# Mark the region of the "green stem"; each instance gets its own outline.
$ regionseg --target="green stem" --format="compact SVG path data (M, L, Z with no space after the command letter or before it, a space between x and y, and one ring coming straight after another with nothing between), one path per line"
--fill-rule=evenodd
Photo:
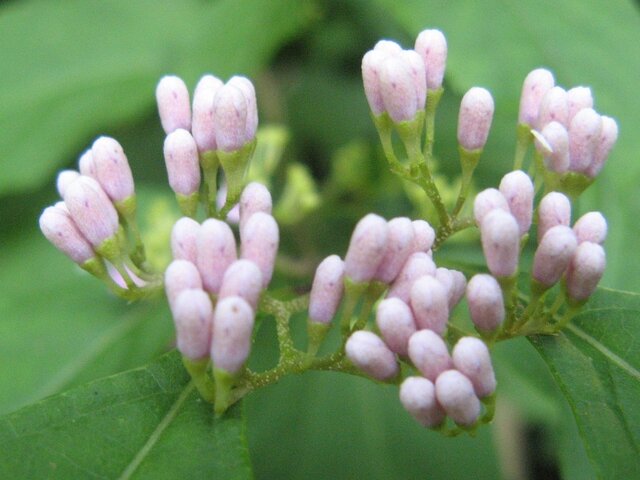
M472 151L469 151L462 147L459 147L460 159L462 170L461 186L455 206L452 212L451 217L455 219L464 205L472 182L473 174L481 156L482 150L480 149Z
M515 154L513 170L521 170L524 164L524 160L528 149L531 143L533 138L530 127L525 124L518 124L517 129L517 137Z
M435 136L435 117L437 108L444 91L444 88L441 87L433 90L428 90L427 94L426 111L425 145L424 155L427 160L431 159L433 155L433 147Z

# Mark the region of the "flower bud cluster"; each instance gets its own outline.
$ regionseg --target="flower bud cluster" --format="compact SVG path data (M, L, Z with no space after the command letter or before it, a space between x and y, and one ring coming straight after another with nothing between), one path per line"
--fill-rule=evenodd
M547 169L560 174L571 172L583 174L592 179L601 171L607 158L617 139L618 129L616 121L610 117L598 114L595 110L591 90L587 87L578 86L567 90L555 85L554 77L547 69L537 69L529 73L524 82L520 102L519 123L527 125L535 130L536 148L543 157Z

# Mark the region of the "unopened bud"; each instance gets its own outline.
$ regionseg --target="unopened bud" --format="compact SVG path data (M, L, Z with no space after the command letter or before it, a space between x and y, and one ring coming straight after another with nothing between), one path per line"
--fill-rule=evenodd
M391 54L392 55L400 53L402 51L402 47L396 42L389 40L384 39L379 41L375 44L374 49L375 51L379 51L387 55Z
M81 175L88 176L92 178L97 179L96 169L93 157L92 149L88 149L81 155L78 161L78 169Z
M413 252L428 252L432 247L435 240L435 231L427 221L418 219L412 222L414 233L414 245Z
M216 150L217 147L215 138L213 118L214 117L213 102L216 92L224 84L221 80L212 75L204 75L199 81L195 89L193 97L193 114L191 131L199 152L201 153L209 151Z
M199 190L201 177L199 164L198 149L195 141L189 132L183 129L176 129L165 138L164 147L164 156L170 187L176 193L188 197Z
M446 328L449 315L448 298L447 291L440 281L430 275L425 275L416 280L411 288L410 299L410 304L415 318L416 324L419 329L429 329L442 336Z
M374 115L378 116L384 112L385 108L380 87L380 70L383 62L387 55L379 50L369 50L364 56L362 60L362 72L365 94L370 108Z
M224 274L218 298L220 299L235 296L241 297L256 311L261 292L263 287L262 274L258 266L252 261L243 259L239 259L232 263L226 270Z
M592 162L586 171L587 175L593 178L601 171L608 157L611 150L617 141L618 133L618 127L616 121L612 118L605 115L601 116L602 123L602 127L598 142L595 151Z
M538 138L536 138L536 149L543 155L546 168L557 173L564 173L568 170L570 165L569 146L569 136L566 128L561 124L557 122L549 122L543 129L541 133L544 143Z
M417 102L417 95L415 89L415 84L411 66L405 59L398 55L387 57L381 65L379 74L381 95L384 103L385 109L394 122L399 122L412 120L420 107ZM426 90L426 79L424 89Z
M556 121L563 125L568 125L568 110L567 91L557 85L548 91L547 92L542 99L540 106L538 117L536 125L538 130L542 130L549 122Z
M405 217L392 218L388 223L388 234L386 250L383 258L375 274L375 278L384 283L391 283L397 276L410 254L413 253L414 243L414 229L411 220Z
M521 94L518 119L519 124L525 124L532 127L536 124L542 99L544 96L555 84L554 78L551 72L545 69L540 68L532 71L528 74L524 81Z
M263 288L267 287L272 277L274 266L279 244L279 231L278 226L274 218L269 214L262 212L256 212L247 220L241 232L241 257L252 261L260 268L262 275L262 284Z
M197 260L196 264L201 275L203 282L204 289L210 293L218 294L222 283L222 279L226 270L237 258L236 245L234 235L230 228L226 223L216 219L207 219L199 228L197 239Z
M237 296L233 296L219 300L215 309L213 323L213 338L211 344L211 356L215 368L234 374L239 372L248 358L250 352L254 322L254 312L245 300Z
M594 156L600 137L602 126L602 120L600 115L591 108L586 108L579 111L573 118L569 127L570 170L577 172L585 172L593 162Z
M408 346L408 354L415 367L421 372L423 376L434 382L438 376L444 371L452 368L452 361L446 344L440 336L431 330L427 329L416 331L409 339Z
M585 108L593 108L593 99L591 89L587 87L580 86L569 89L567 92L568 116L566 125L569 125L574 116L581 110Z
M577 246L576 236L570 227L563 225L556 225L548 230L542 238L536 250L533 263L533 270L532 275L535 280L546 287L550 287L558 281L568 266Z
M272 214L272 198L268 189L260 183L256 182L250 182L243 190L240 198L239 207L240 213L239 211L240 232L253 213L262 212L268 214Z
M562 225L569 226L571 219L571 205L570 201L564 194L557 192L550 192L541 199L538 208L538 242L540 242L545 233L551 228L557 225Z
M410 337L416 332L416 327L411 310L407 304L397 298L388 298L381 301L378 306L376 312L376 323L386 344L392 351L401 355L407 355L408 342Z
M503 323L505 316L505 310L502 292L500 285L493 276L486 274L476 274L469 282L466 289L466 297L471 319L478 331L482 333L490 333L496 331Z
M494 109L494 101L489 91L483 88L477 87L472 87L463 97L461 103L459 112L457 136L459 144L468 151L478 150L483 148L487 140L493 117Z
M520 170L516 170L505 175L502 179L499 187L500 191L504 196L509 206L509 210L516 220L518 224L519 230L521 236L528 232L532 222L533 210L534 188L532 181L526 173Z
M76 263L81 265L88 260L96 256L90 244L81 233L75 224L67 210L58 206L50 206L43 211L39 219L39 225L41 230L44 235L53 245Z
M472 382L476 396L481 399L494 393L496 386L496 381L489 351L485 343L480 339L473 337L463 337L457 342L452 351L453 364L458 371L464 375Z
M61 197L63 197L67 187L80 176L80 172L73 170L64 170L60 172L59 171L56 182L56 187L58 192Z
M182 291L174 301L173 314L176 331L176 339L177 347L183 356L193 360L198 360L208 356L211 342L212 316L212 304L208 295L202 289L188 289Z
M239 88L243 93L247 106L247 112L244 139L244 143L252 141L255 137L258 125L258 115L256 95L255 89L252 82L248 78L241 76L233 76L228 82L228 84Z
M134 194L134 181L130 167L121 145L115 139L103 136L98 138L92 145L92 149L93 160L95 167L96 178L105 192L113 202L119 202L128 198Z
M434 427L439 425L445 420L445 413L439 405L436 399L434 384L426 378L414 376L415 377L407 377L401 385L399 394L402 405L414 418L418 422L425 427Z
M435 382L436 396L438 402L455 423L462 426L471 426L476 422L480 414L481 407L480 402L474 391L473 383L464 375L456 370L448 370L440 375Z
M373 378L379 380L388 380L396 376L398 372L398 365L394 354L378 336L368 331L360 330L353 333L346 342L345 349L346 354L350 361L359 369Z
M198 233L200 229L200 224L189 217L181 217L173 226L171 234L171 245L172 255L174 259L183 259L195 264L197 263L197 243Z
M400 55L408 64L410 68L416 100L417 109L422 110L425 108L427 91L427 86L425 65L420 55L413 50L403 50Z
M509 205L506 198L498 189L492 188L487 188L476 195L474 202L474 217L476 225L480 226L485 216L494 209L500 209L506 212L510 212Z
M575 223L573 227L573 230L579 243L586 241L597 243L602 245L606 239L607 233L607 222L603 215L599 212L588 212L579 218Z
M604 272L606 264L605 252L601 245L587 241L580 243L577 248L567 270L566 277L566 285L568 294L570 298L576 301L584 301L589 298L596 288L598 283Z
M384 218L374 214L368 214L358 222L353 232L345 258L345 273L348 278L355 282L368 282L372 280L386 252L388 237L388 225Z
M406 303L410 303L411 289L415 281L419 278L425 275L435 276L436 272L436 266L431 257L426 252L415 252L407 260L401 270L388 292L387 297L397 297Z
M161 123L166 135L179 128L187 130L191 130L191 115L188 89L183 80L176 76L166 76L161 79L156 88L156 97Z
M449 310L452 311L455 306L459 303L464 295L466 288L467 283L465 275L459 271L450 269L449 271L453 280L452 287L449 294Z
M217 148L226 152L230 152L240 149L246 142L246 135L248 107L244 92L236 86L227 83L220 88L216 93L214 100L214 129L216 140Z
M340 257L336 255L331 255L323 260L318 266L315 273L309 299L309 317L311 321L319 323L328 324L332 320L336 313L344 292L344 263Z
M507 277L511 276L516 272L517 268L520 249L520 233L517 221L511 214L498 209L495 209L485 216L480 226L482 246L489 270L495 277Z
M202 289L202 280L199 272L195 264L187 260L178 259L171 262L165 271L164 278L165 290L170 307L173 311L176 300L180 293L189 289Z
M442 86L446 64L447 54L447 44L446 39L441 31L434 29L429 29L421 31L415 42L415 50L423 59L426 69L426 76L427 86L429 90L435 90Z

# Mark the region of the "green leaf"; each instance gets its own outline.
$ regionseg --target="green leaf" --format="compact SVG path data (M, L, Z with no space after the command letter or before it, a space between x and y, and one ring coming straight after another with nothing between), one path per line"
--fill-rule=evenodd
M0 178L0 193L4 194L38 186L60 166L76 156L92 137L106 127L111 129L153 111L155 85L162 74L173 73L183 76L191 86L202 73L212 71L223 78L235 73L253 74L259 70L280 45L307 24L313 13L313 3L290 0L261 1L257 0L225 0L216 2L160 0L129 1L125 0L52 2L41 1L13 2L0 8L0 55L4 65L0 95L1 114L0 119L0 164L3 174Z
M147 479L203 478L240 479L252 478L244 434L244 423L241 405L235 406L223 418L215 419L211 406L200 398L181 363L179 354L172 352L149 366L98 380L23 409L0 419L0 478L92 478Z
M556 336L538 336L530 339L547 363L554 377L572 408L582 439L599 478L610 479L626 479L634 477L640 469L640 410L637 405L640 394L640 351L637 347L640 340L640 295L610 290L600 289L588 305L565 330Z

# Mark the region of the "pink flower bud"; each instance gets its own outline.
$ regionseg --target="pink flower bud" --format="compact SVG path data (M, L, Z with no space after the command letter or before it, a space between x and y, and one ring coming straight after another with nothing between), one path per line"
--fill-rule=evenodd
M391 283L397 276L410 254L413 253L414 243L414 229L411 220L405 217L398 217L388 221L388 233L386 250L383 258L375 274L375 278L385 283Z
M399 122L412 120L420 107L417 102L418 95L416 94L414 78L412 72L412 67L405 59L398 55L394 55L386 58L381 65L379 71L380 91L386 110L391 118L395 122ZM426 79L424 88L426 89Z
M156 90L156 97L161 123L166 135L179 128L187 130L191 130L191 115L188 89L182 79L176 76L164 76L157 85Z
M573 232L575 233L578 243L581 243L587 241L603 245L607 235L607 222L603 215L599 212L588 212L578 219L573 226Z
M323 260L318 266L315 273L311 290L309 302L309 317L311 321L326 324L330 323L336 313L343 296L344 288L344 263L340 257L336 255L331 255Z
M568 116L566 125L569 125L575 115L581 110L585 108L593 108L593 99L591 89L587 87L582 87L580 86L572 88L567 91Z
M606 116L601 116L602 123L602 127L597 145L594 154L592 162L585 173L592 178L598 175L605 163L611 150L617 141L618 133L618 127L616 122L613 118Z
M387 297L395 297L400 299L406 303L410 303L411 289L415 281L419 278L425 275L435 276L436 272L436 266L431 257L426 252L416 252L409 257L402 268L396 279L389 290Z
M372 280L377 270L385 255L388 239L388 225L384 218L374 214L368 214L358 222L353 232L345 258L345 273L348 278L355 282L368 282Z
M119 228L118 215L113 205L101 187L96 181L89 177L82 175L67 187L63 198L72 218L78 229L91 245L98 247L106 240L114 236Z
M460 145L467 150L471 151L483 148L487 140L492 121L494 110L494 101L489 91L483 88L477 87L473 87L464 95L462 99L459 113L457 138Z
M494 393L496 386L496 381L489 351L485 343L480 339L473 337L462 337L456 344L452 352L452 357L455 368L472 382L475 393L479 398L483 398Z
M542 130L549 122L556 121L563 125L568 125L568 108L567 93L563 88L556 86L546 92L541 101L536 125L537 125L538 130Z
M384 112L385 108L380 87L380 72L381 66L387 56L388 55L379 50L369 50L364 56L362 60L362 72L365 94L370 108L374 115L378 116Z
M596 149L600 138L602 126L602 120L600 115L591 108L586 108L579 111L573 118L569 127L570 169L575 172L585 172L593 162Z
M518 120L519 124L525 124L531 126L535 125L538 117L541 101L544 96L555 84L554 78L551 72L545 69L540 68L532 71L528 74L524 81L521 94Z
M451 312L459 302L464 294L466 286L466 279L463 273L459 271L441 267L437 268L435 278L440 281L445 288L447 293L449 311Z
M234 85L228 83L217 90L214 100L214 130L218 149L228 152L240 149L246 142L246 138L248 107L244 93L241 89Z
M466 291L466 296L471 319L478 331L485 333L493 332L501 326L505 317L505 310L502 292L499 284L493 276L486 274L476 274L468 283Z
M94 162L92 150L88 149L81 155L78 161L78 168L81 175L88 176L92 178L97 179L96 167Z
M237 296L233 296L219 300L215 309L213 323L213 339L211 345L211 357L213 361L214 367L232 374L239 372L248 358L250 352L254 322L254 312L245 300Z
M263 285L262 274L258 266L250 260L240 259L232 263L227 269L224 274L218 298L221 299L234 296L240 297L246 301L254 311L257 311L257 307Z
M448 415L456 424L464 426L471 426L476 422L480 414L480 402L474 392L474 388L472 382L464 375L456 370L448 370L440 375L435 382L436 397L438 402Z
M570 201L564 194L557 192L550 192L542 198L538 207L538 244L546 232L554 226L559 225L569 226L571 219L571 205Z
M185 290L192 289L202 290L202 280L196 266L190 261L178 259L171 262L167 268L164 275L165 290L170 307L173 311L177 297Z
M398 372L398 365L394 354L378 336L373 333L368 331L361 330L353 333L346 342L345 349L346 354L350 361L360 370L375 379L380 380L388 380L396 376Z
M495 277L508 277L514 274L517 270L520 247L520 233L517 221L511 214L498 209L495 209L485 216L480 226L482 246L489 270Z
M60 172L59 171L56 182L56 187L59 194L62 197L68 185L69 185L79 177L80 173L74 170L64 170Z
M402 405L414 418L418 422L425 427L434 427L439 425L445 420L445 413L439 405L436 399L435 392L435 387L433 383L426 378L413 376L415 377L407 377L401 385L399 394Z
M552 121L545 126L541 133L544 140L544 144L538 137L535 142L536 148L544 157L545 167L550 170L559 173L564 173L568 170L570 165L569 146L569 137L566 128L558 122Z
M208 356L211 342L211 335L213 310L211 301L208 295L201 289L188 289L182 291L175 300L173 314L176 331L177 348L183 356L193 360L199 360Z
M528 232L532 222L533 210L534 188L532 181L526 173L520 170L516 170L507 174L502 178L499 189L507 201L511 213L518 223L519 231L521 236Z
M498 189L493 188L489 188L478 193L474 201L474 216L476 224L480 226L485 216L494 209L500 209L506 212L510 212L509 204L506 198Z
M271 215L261 212L256 212L247 220L241 232L241 258L253 261L260 269L262 274L263 288L267 287L272 277L274 266L279 244L279 231L278 226L275 220Z
M197 264L197 257L198 253L197 244L198 233L200 229L200 224L196 221L188 217L182 217L174 224L171 235L171 245L172 255L174 259L182 259L187 260L193 264Z
M397 43L393 41L389 40L384 40L384 39L377 42L374 47L374 51L379 51L387 55L394 55L399 53L402 51L402 47Z
M92 145L92 149L93 160L95 167L96 178L104 190L112 201L119 202L126 199L134 194L134 182L131 170L127 159L121 146L115 139L103 136L98 138Z
M427 221L418 219L412 222L414 233L414 245L413 252L428 252L432 247L435 240L435 231Z
M563 225L556 225L548 230L542 238L536 250L533 263L533 270L532 275L534 279L546 287L550 287L558 281L566 269L572 257L577 246L576 236L570 227Z
M577 301L583 301L589 298L596 288L598 283L604 272L606 264L605 252L601 245L586 241L581 243L577 248L567 270L566 277L566 286L569 297Z
M429 29L421 31L415 42L415 50L423 59L426 69L426 77L428 89L433 90L440 88L442 85L445 69L447 56L447 43L445 37L441 31L434 29Z
M91 246L78 229L67 210L58 206L50 206L44 210L39 219L39 225L42 232L47 239L58 249L70 258L77 264L81 265L88 260L96 256Z
M376 312L376 322L383 339L390 350L401 355L407 355L408 342L410 337L416 332L416 327L411 310L407 304L397 298L388 298L381 301L378 306Z
M425 108L427 91L427 87L425 65L420 55L413 50L402 50L400 57L407 62L410 68L416 100L417 109L422 110Z
M188 196L198 191L200 184L201 177L199 163L198 149L195 140L188 131L178 128L166 136L164 144L164 156L170 187L176 193L181 195Z
M207 219L200 227L197 236L197 259L196 264L201 275L203 282L204 289L210 293L218 294L222 283L222 279L226 270L237 258L235 238L230 228L226 223L216 219Z
M239 204L240 216L239 220L241 232L244 226L253 213L262 212L268 214L272 214L272 198L268 189L263 185L257 182L250 182L244 189L241 195Z
M408 344L408 354L415 367L429 380L434 381L444 371L452 367L452 363L447 346L444 341L439 335L432 331L427 329L416 331L409 339Z
M232 85L238 88L243 92L247 106L247 111L245 133L245 143L253 140L255 137L258 125L258 115L256 95L255 89L252 83L248 78L241 76L234 76L228 81L228 85Z
M410 304L413 312L417 327L420 329L429 329L442 336L446 328L449 315L448 300L447 291L440 281L430 275L425 275L416 280L413 284L410 295Z
M217 149L214 130L214 120L213 101L216 93L223 84L221 80L212 75L204 75L199 81L195 89L193 97L193 111L191 131L199 152L201 153Z

